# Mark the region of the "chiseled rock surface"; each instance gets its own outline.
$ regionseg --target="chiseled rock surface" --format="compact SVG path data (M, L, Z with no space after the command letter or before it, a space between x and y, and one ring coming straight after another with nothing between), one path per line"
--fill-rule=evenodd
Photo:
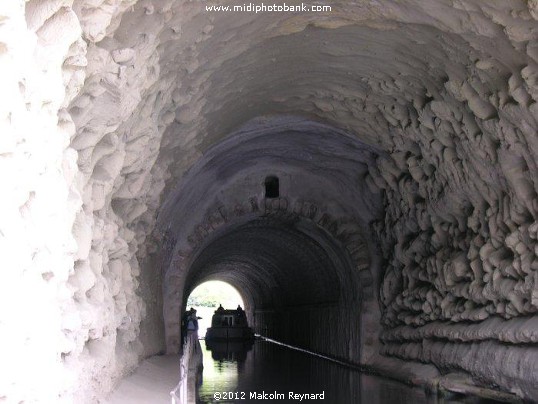
M71 396L76 382L62 355L75 349L76 339L83 338L84 331L73 298L72 275L77 243L71 231L82 202L77 194L76 179L78 170L76 152L68 146L76 130L66 108L83 85L86 43L80 39L81 31L76 15L64 1L51 1L38 8L33 2L7 1L0 4L0 180L2 189L0 200L0 327L2 364L0 368L0 400L8 402L53 402L60 396Z
M181 260L181 250L203 220L170 230L171 220L199 208L202 215L224 201L229 211L249 200L217 188L201 194L202 206L189 205L181 199L222 178L235 190L240 182L225 169L220 177L207 176L190 190L180 187L186 173L210 148L256 117L254 130L266 130L265 116L284 114L283 120L292 126L301 121L287 114L325 123L354 137L367 151L359 173L342 170L333 179L365 191L359 204L353 191L328 202L325 194L310 196L313 185L305 180L289 190L287 198L337 210L335 217L355 217L369 241L370 278L381 308L362 319L373 328L361 331L369 350L363 362L380 353L466 371L483 381L527 397L538 397L536 357L534 320L538 306L538 122L538 6L536 1L350 1L331 2L331 13L206 13L206 2L161 0L17 0L0 2L0 164L2 183L0 234L2 269L0 276L2 363L19 363L0 379L0 394L13 401L95 402L143 357L163 350L162 323L178 321L169 311L160 319L160 270ZM326 148L298 158L297 173L313 172L315 161L340 152ZM175 275L180 294L187 275ZM273 170L281 163L277 155L266 167Z

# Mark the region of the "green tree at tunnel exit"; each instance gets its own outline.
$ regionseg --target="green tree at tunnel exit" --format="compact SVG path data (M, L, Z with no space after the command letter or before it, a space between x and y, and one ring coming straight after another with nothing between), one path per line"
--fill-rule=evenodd
M231 286L225 282L215 281L210 281L202 284L195 288L187 300L187 307L197 306L198 307L218 307L219 304L226 308L234 308L238 305L243 305L242 299L238 292Z

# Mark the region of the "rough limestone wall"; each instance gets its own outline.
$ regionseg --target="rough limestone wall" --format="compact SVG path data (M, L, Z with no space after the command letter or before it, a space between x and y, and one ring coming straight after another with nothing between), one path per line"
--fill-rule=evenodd
M386 218L375 226L388 264L381 290L384 354L434 363L439 367L465 369L487 382L496 383L521 395L538 398L537 382L536 350L527 344L537 342L538 280L538 165L538 85L536 4L529 1L529 14L521 13L521 30L505 29L505 37L524 58L518 71L506 71L500 54L487 59L477 59L462 75L449 74L439 92L416 108L415 115L396 120L412 127L404 132L393 130L391 157L382 157L370 169L372 187L385 190Z
M77 184L82 197L82 209L77 213L75 235L84 241L84 249L79 249L75 264L75 274L87 280L85 293L81 293L77 303L79 311L85 315L89 330L85 336L84 349L78 379L81 383L79 395L90 402L110 391L117 380L135 367L141 358L162 351L162 331L159 272L140 273L138 256L149 262L144 244L149 227L141 217L147 210L147 195L155 196L150 191L148 175L156 156L159 144L157 137L160 133L154 113L156 94L148 95L145 90L156 83L158 70L153 46L141 49L137 60L132 49L109 49L108 34L114 33L125 10L130 10L136 1L82 2L73 5L82 26L82 37L87 44L87 64L85 86L68 108L78 131L71 144L78 153L79 176ZM160 172L153 176L153 191L159 194ZM132 116L142 118L129 121Z
M3 1L0 5L0 174L2 190L0 201L0 315L1 355L0 376L0 401L13 402L71 402L76 377L66 365L66 356L75 350L80 327L73 299L79 284L73 281L73 261L78 249L72 230L81 201L76 187L77 153L68 146L76 130L65 108L80 88L84 79L85 45L80 39L80 26L67 1L43 2Z
M113 388L115 381L137 364L141 356L162 351L159 293L159 280L147 275L145 286L138 288L137 246L145 239L144 227L132 230L124 224L144 213L144 209L134 209L119 198L112 208L111 195L114 190L132 197L133 193L121 189L122 181L115 182L123 165L131 166L135 158L115 134L105 131L91 138L92 129L101 131L98 125L81 121L82 109L89 109L90 94L99 96L101 79L94 81L88 63L106 74L93 42L103 38L106 31L113 28L114 17L132 5L126 2L89 2L73 4L73 0L47 1L3 1L0 7L1 128L0 155L2 185L0 239L2 256L0 332L2 336L2 362L0 398L13 402L94 402ZM142 299L148 300L153 318L147 322L142 346L138 338L145 309ZM127 114L118 117L118 126L125 117L134 113L140 98L126 107L115 98L110 103ZM100 97L106 109L106 95ZM144 73L144 79L152 76Z

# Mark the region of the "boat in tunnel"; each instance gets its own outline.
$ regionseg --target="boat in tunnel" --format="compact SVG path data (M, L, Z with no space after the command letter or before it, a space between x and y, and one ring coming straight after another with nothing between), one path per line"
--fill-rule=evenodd
M211 327L207 328L205 339L207 346L211 349L216 343L223 342L229 342L252 341L254 338L254 333L251 327L249 327L245 312L239 305L237 309L224 309L221 305L213 314L211 322Z

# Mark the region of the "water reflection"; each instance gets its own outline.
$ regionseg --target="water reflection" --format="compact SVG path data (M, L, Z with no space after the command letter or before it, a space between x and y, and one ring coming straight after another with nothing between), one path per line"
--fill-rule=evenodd
M210 350L212 359L219 362L226 361L241 363L245 362L247 357L247 353L251 350L254 344L254 340L240 341L232 341L234 340L226 341L211 341L205 340L206 352Z
M204 357L203 381L197 393L197 404L218 403L260 403L260 397L254 398L250 394L283 394L277 398L266 398L264 402L292 403L319 402L334 404L345 403L381 404L404 403L417 403L446 404L467 403L482 404L495 402L467 396L439 398L426 395L423 389L410 387L395 381L359 372L329 361L262 340L256 340L254 344L228 343L210 344L210 351L205 342L201 340ZM300 394L323 394L323 400L294 400L289 398L290 392Z
M202 343L204 351L204 364L203 381L198 392L198 403L249 403L260 402L251 394L280 394L278 396L265 402L301 402L290 398L290 392L298 394L318 394L318 401L322 392L325 403L366 403L370 404L404 402L423 403L427 402L423 390L409 388L399 383L360 373L331 362L264 341L257 340L251 350L240 352L239 347L224 343L220 346L210 345L211 351ZM235 392L221 395L219 401L214 393L224 393Z

